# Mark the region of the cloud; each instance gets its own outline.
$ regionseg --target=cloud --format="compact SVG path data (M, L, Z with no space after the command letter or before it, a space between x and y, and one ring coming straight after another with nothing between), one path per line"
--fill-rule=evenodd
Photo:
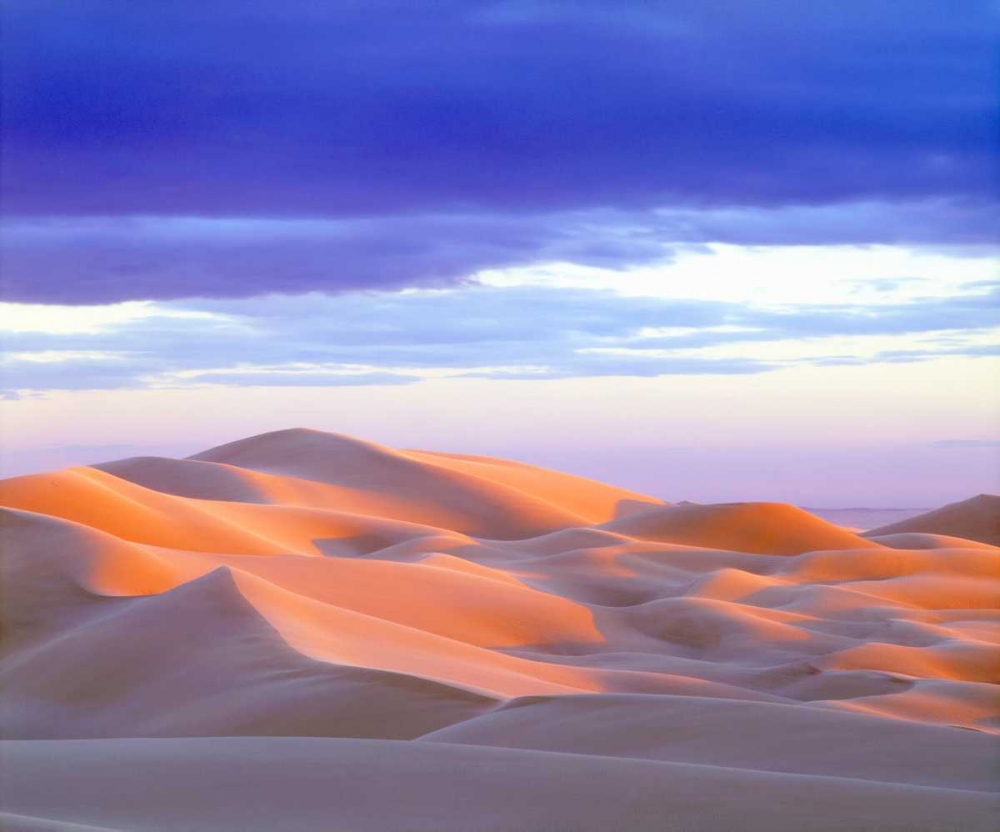
M206 384L228 386L311 387L374 386L411 384L421 380L419 375L385 372L345 372L343 368L335 367L330 370L317 369L307 370L278 367L268 369L238 366L229 372L212 371L201 374L184 375L177 383L181 385L202 383Z
M445 0L419 9L404 0L318 4L310 0L135 3L130 0L36 0L5 4L0 195L6 216L4 292L9 300L76 303L456 284L479 269L555 259L614 267L665 257L674 243L990 242L995 218L995 3L977 0L946 6L934 0L825 0L760 3L622 3L611 0Z
M980 0L949 7L927 0L746 4L678 0L668 3L447 1L418 11L408 2L337 3L179 0L150 8L123 0L77 3L38 0L5 7L5 203L16 214L359 215L435 212L461 205L507 211L654 206L678 200L704 204L766 205L958 195L989 199L995 116L993 4Z
M540 259L607 267L669 259L671 251L650 229L621 228L599 213L533 217L479 216L427 216L321 220L156 217L8 220L3 227L5 244L3 290L7 301L75 304L110 303L133 299L172 299L190 297L245 297L272 292L296 293L454 284L483 268L516 265Z
M908 285L926 282L925 278L906 277L902 278L879 278L859 279L848 281L853 287L852 291L856 292L867 291L872 291L882 293L893 293Z
M545 214L447 214L325 219L174 217L106 217L8 218L0 222L4 248L1 287L5 301L59 304L104 304L143 299L238 298L277 292L286 294L461 285L479 271L545 263L566 263L615 270L651 263L666 264L680 251L711 242L756 245L874 243L948 244L950 254L982 255L991 252L995 228L988 213L954 202L933 201L891 206L864 203L845 206L733 209L662 209L642 211L603 209Z
M206 300L167 304L147 309L142 317L113 321L88 332L8 332L3 335L4 359L0 374L7 390L97 389L208 384L298 386L411 383L429 377L543 378L758 373L799 364L821 365L922 361L944 356L990 356L1000 350L988 337L996 333L999 292L869 305L809 305L781 310L735 302L624 296L605 290L469 286L460 289L292 296L276 295L238 300ZM844 349L874 339L875 348Z

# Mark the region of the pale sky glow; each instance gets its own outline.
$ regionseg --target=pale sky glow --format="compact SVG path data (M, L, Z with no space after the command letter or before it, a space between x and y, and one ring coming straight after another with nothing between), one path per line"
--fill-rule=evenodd
M996 488L998 447L938 447L942 440L995 440L1000 401L993 393L1000 360L947 358L918 364L788 369L756 376L688 376L520 381L437 379L406 386L310 387L222 387L50 393L3 404L0 425L7 440L3 461L7 474L144 454L185 455L244 435L298 425L348 433L392 445L507 456L603 479L675 500L781 499L816 506L931 506Z

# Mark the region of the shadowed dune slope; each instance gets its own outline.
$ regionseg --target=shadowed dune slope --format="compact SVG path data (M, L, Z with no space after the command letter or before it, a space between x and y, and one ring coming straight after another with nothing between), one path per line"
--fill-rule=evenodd
M326 829L422 831L453 829L489 832L556 830L747 830L751 832L878 829L887 832L992 830L997 800L990 795L974 792L674 763L426 743L292 738L11 742L3 749L10 796L4 809L14 815L118 829L167 830L191 829L191 817L201 820L195 827L216 830L309 830ZM87 791L104 799L87 799Z
M988 829L995 818L1000 729L1000 548L996 548L997 498L979 497L864 536L783 504L676 505L566 474L502 460L426 451L399 451L335 434L293 429L252 437L181 460L147 457L0 481L0 738L0 821L5 829L398 829L403 830L718 829Z
M481 745L728 766L770 771L863 778L874 781L918 783L922 785L990 790L994 783L997 746L989 736L975 732L959 732L936 726L919 726L852 713L787 706L783 704L662 695L595 694L570 697L530 697L421 737L421 741ZM839 737L844 733L867 735L868 741L831 756L827 748L841 745ZM791 748L782 735L793 734L797 740Z

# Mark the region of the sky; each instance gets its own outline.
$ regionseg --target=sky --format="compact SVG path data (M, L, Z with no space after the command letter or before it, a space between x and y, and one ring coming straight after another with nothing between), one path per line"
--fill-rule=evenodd
M298 425L345 433L390 445L498 455L579 473L673 500L783 500L809 506L929 507L1000 488L1000 285L998 277L998 4L992 0L773 0L767 3L733 0L444 0L423 4L394 0L136 3L132 0L9 0L3 4L0 304L0 470L7 476L134 455L182 455L255 433Z

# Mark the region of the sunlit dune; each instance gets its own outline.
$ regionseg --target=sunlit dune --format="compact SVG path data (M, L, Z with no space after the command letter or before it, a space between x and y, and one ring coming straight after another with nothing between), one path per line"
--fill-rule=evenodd
M793 506L773 503L740 503L720 505L680 505L646 511L624 519L605 523L604 528L639 539L667 542L769 555L796 554L823 549L872 548L878 545Z
M0 769L18 785L5 798L0 824L11 829L349 828L354 829L662 829L665 816L683 829L992 829L1000 715L1000 498L983 495L883 529L857 533L783 503L673 504L578 477L502 460L387 447L318 431L290 430L240 440L183 460L147 457L0 481L4 647L0 683ZM198 813L200 823L188 824L181 808ZM469 811L486 822L463 824Z

